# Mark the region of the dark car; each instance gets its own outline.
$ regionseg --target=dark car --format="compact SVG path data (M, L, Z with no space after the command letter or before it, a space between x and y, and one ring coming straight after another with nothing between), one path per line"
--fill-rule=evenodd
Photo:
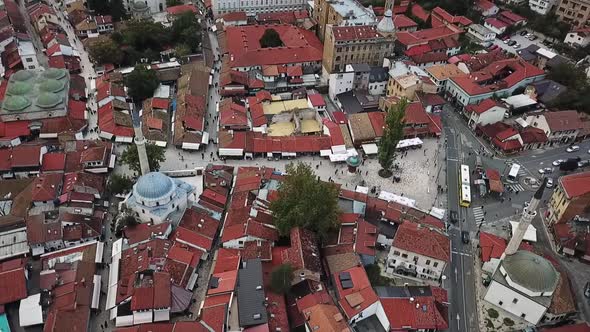
M458 220L458 215L457 211L453 210L450 211L449 219L451 223L456 223Z
M470 241L469 234L470 233L466 231L462 231L461 234L461 238L463 243L468 244Z
M564 162L560 164L560 170L563 171L571 171L575 170L579 167L577 163L581 161L581 158L580 157L576 157L574 158L570 158L568 159Z
M513 40L509 42L508 45L511 46L518 44L517 43L517 42Z
M525 36L528 32L525 30L524 30L520 32L520 36Z

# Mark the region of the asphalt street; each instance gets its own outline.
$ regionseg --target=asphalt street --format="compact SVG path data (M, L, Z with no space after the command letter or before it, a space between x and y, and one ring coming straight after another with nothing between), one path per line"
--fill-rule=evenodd
M457 119L446 110L443 113L443 120L447 142L447 180L448 208L458 212L459 221L449 229L449 235L451 239L451 262L447 269L447 280L443 283L448 288L450 282L450 331L477 331L477 308L475 296L475 283L473 265L472 248L470 244L464 244L461 239L461 231L469 231L473 237L473 226L468 217L468 210L459 205L459 170L462 163L462 136L460 132L461 127L456 124Z

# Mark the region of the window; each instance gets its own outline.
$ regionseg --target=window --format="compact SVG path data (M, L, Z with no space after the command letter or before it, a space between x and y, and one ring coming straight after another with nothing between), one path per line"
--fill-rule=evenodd
M398 256L400 255L400 252L399 251L395 251L394 250L393 255Z
M498 304L500 306L504 305L503 304L503 301L499 301Z
M26 58L26 60L25 58L26 62L33 62L33 59L31 58Z
M438 262L434 262L433 264L433 268L434 266L435 268L438 266Z
M430 265L431 260L430 262L430 260L426 260L426 264L425 262L426 265Z
M518 303L518 299L516 298L514 298L512 302L514 304Z
M405 254L400 255L403 257L401 258L408 258L408 256L409 255Z
M519 316L524 319L526 316L527 315L523 313Z

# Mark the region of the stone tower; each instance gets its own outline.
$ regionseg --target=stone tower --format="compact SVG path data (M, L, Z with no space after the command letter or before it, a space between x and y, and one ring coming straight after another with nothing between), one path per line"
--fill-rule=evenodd
M146 148L146 140L144 136L142 131L141 122L138 112L132 111L133 128L135 133L134 142L137 148L139 158L141 173L141 175L147 175L150 171L149 165Z
M546 185L547 179L545 178L543 182L534 195L530 202L528 206L524 208L517 228L509 242L504 253L501 258L502 260L507 256L513 255L517 252L519 248L526 231L534 218L536 217L537 213L536 211L543 194L544 189Z

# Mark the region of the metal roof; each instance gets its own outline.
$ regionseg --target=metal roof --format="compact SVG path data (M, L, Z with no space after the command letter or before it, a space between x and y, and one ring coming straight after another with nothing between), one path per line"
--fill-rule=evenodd
M244 261L242 267L238 272L238 285L237 287L238 311L240 327L246 327L264 324L268 322L268 317L265 304L265 297L263 284L261 259L252 259Z

